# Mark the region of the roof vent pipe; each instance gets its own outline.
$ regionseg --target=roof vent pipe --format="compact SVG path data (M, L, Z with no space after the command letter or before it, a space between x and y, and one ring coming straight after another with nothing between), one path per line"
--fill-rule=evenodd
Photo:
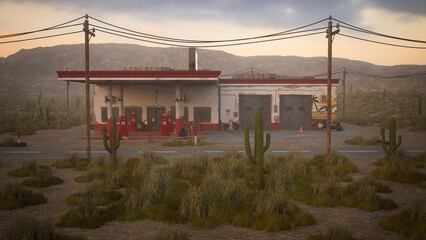
M196 49L195 47L190 47L189 50L189 71L198 71L198 58L197 54Z

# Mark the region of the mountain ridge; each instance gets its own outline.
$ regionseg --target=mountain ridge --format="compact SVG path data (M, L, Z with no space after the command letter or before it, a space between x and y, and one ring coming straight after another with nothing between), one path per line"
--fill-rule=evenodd
M37 95L41 90L46 95L65 95L66 84L58 82L56 71L63 70L84 70L84 44L70 44L47 47L39 47L31 49L23 49L5 58L0 58L0 96L5 97L23 98ZM308 76L327 72L327 57L280 56L276 55L260 56L240 56L231 54L224 51L199 49L199 65L201 69L221 70L224 75L252 67L263 71L285 76ZM104 44L90 44L90 70L122 70L126 67L170 67L174 69L188 69L188 50L184 48L170 48L148 47L134 44L104 43ZM371 77L362 77L353 73L346 76L347 90L351 85L354 90L361 90L365 91L385 89L391 91L424 91L426 87L426 75L393 79L379 79ZM339 69L345 67L363 73L382 76L399 75L407 75L420 72L426 72L426 65L407 65L383 66L357 60L352 60L345 58L333 58L333 69ZM70 94L76 95L84 93L84 84L72 83L70 87ZM341 73L332 78L343 78Z

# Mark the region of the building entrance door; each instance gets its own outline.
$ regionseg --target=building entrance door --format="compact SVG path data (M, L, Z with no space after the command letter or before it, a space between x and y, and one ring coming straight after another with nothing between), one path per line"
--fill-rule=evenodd
M161 121L162 115L165 111L165 109L163 108L148 108L148 114L149 130L156 132L162 131L161 130ZM155 120L155 122L152 121Z

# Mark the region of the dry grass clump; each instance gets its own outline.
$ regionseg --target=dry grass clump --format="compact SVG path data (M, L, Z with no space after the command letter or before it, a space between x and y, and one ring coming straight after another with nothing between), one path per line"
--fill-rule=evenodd
M122 194L116 191L109 191L105 190L104 185L105 184L99 181L95 181L89 184L88 184L85 190L85 191L72 194L67 197L67 203L70 205L78 205L83 201L86 199L91 199L96 206L105 206L109 204L113 201L116 201L121 199L122 198Z
M77 153L67 153L67 154L64 159L65 160L54 161L56 162L52 163L52 166L58 168L74 168L77 170L84 170L88 167L89 163L89 161L85 158L80 157Z
M346 140L343 142L350 145L378 145L380 140L380 138L376 136L368 140L363 139L361 136L354 136L352 139Z
M28 161L24 162L20 168L9 171L7 175L18 177L32 177L23 181L23 185L25 186L41 188L59 184L63 183L63 179L52 175L50 167L39 165L36 161Z
M25 206L34 205L38 205L46 202L46 198L40 193L34 193L31 191L24 188L19 184L12 184L8 183L1 189L0 194L0 209L5 210L10 210L20 208Z
M189 239L189 233L181 228L176 227L168 225L164 226L161 226L159 230L152 239L153 240L185 240Z
M315 166L320 170L321 174L327 177L332 176L337 176L340 180L345 181L352 181L352 179L346 174L355 172L359 169L355 165L349 162L347 158L336 151L332 150L329 154L319 155L315 155L312 161Z
M90 196L83 195L83 198L79 202L76 208L68 210L65 214L61 216L59 220L56 224L56 226L61 227L78 227L91 229L100 227L109 221L116 219L122 207L122 203L120 202L106 208L98 208Z
M345 196L341 199L340 204L350 207L357 207L362 210L367 211L377 211L381 209L393 209L397 208L397 204L391 199L383 198L377 194L380 193L388 193L392 191L389 186L381 184L370 177L366 176L360 182L352 183L347 186Z
M162 146L171 146L175 147L192 146L206 146L210 145L210 143L206 141L199 139L197 140L197 144L195 144L195 139L191 139L187 141L181 141L180 138L176 137L173 137L167 142L162 143Z
M411 238L418 239L426 239L426 207L425 203L419 200L414 202L408 209L405 209L394 215L387 218L379 223L379 224L383 229L398 232L402 234Z
M66 235L56 231L53 225L49 222L45 221L41 221L31 218L25 216L21 216L12 222L0 233L0 240L21 240L26 239L28 240L33 239L56 240L83 240L83 237Z
M175 163L172 169L175 176L185 180L189 180L191 184L195 185L199 185L203 176L207 169L207 165L209 164L209 160L207 155L203 153L197 151L194 156L187 156L176 159Z
M338 225L334 226L328 227L325 233L323 233L307 236L309 237L305 239L308 240L355 240L355 239L349 231L344 227L340 225Z
M385 158L377 160L374 164L381 167L373 169L369 172L371 176L377 179L384 180L388 180L397 182L408 183L417 183L426 180L426 175L416 171L412 170L412 168L420 167L424 167L425 158L425 154L416 157L412 157L408 155L403 151L398 151L395 157Z

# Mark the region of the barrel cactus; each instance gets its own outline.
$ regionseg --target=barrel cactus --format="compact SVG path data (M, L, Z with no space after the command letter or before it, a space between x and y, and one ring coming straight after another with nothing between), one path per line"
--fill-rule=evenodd
M108 144L107 137L107 131L106 127L103 127L102 131L103 139L103 143L106 150L110 153L110 157L108 163L108 167L113 170L115 171L117 168L118 163L117 156L117 149L119 148L121 139L122 137L122 133L118 131L118 138L117 135L117 130L116 121L114 116L112 116L110 123L110 144Z
M398 143L396 140L396 122L395 118L392 117L390 120L389 129L389 147L386 147L386 145L385 128L381 128L381 143L382 147L388 158L395 157L397 148L401 145L402 140L402 136L400 134L398 137Z
M257 110L255 118L255 133L254 152L254 156L252 153L249 137L249 130L248 126L244 126L245 147L246 153L248 157L249 162L254 170L255 171L256 179L255 177L256 186L259 190L264 189L265 185L264 176L264 154L270 146L270 142L271 138L270 133L266 133L266 142L263 146L263 118L261 110Z

